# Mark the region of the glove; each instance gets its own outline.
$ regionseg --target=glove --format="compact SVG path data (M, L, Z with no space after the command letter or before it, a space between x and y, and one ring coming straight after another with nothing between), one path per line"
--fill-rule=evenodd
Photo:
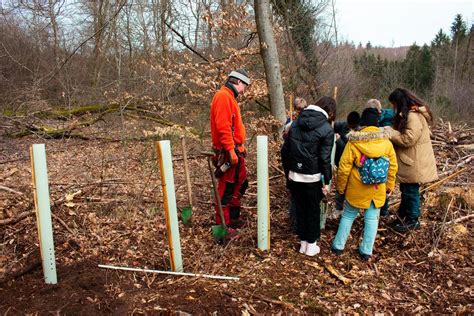
M238 157L235 151L236 150L232 150L228 152L229 154L229 161L232 167L233 166L234 166L238 164Z
M323 185L322 187L322 191L325 196L328 195L329 191L329 185Z

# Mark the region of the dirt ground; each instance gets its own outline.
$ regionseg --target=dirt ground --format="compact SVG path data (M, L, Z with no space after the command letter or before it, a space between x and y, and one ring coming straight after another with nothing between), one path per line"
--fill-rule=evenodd
M465 166L465 170L441 186L424 194L421 229L402 235L387 228L388 218L381 219L374 254L368 263L358 260L357 245L364 226L360 218L355 222L345 251L339 258L328 251L339 221L329 218L321 237L321 254L311 258L297 253L298 243L288 224L288 195L279 168L279 141L270 136L271 251L264 252L257 250L256 233L256 191L255 134L271 134L272 128L258 119L253 120L249 125L248 166L251 185L244 200L243 214L247 222L240 239L221 246L214 242L211 233L213 220L212 189L206 162L198 153L209 148L209 136L186 138L195 208L191 226L180 225L184 272L201 273L240 277L238 281L211 280L203 278L181 277L102 269L97 264L104 264L162 270L170 270L168 245L163 211L160 179L153 140L131 140L122 138L123 133L140 135L154 127L131 120L122 126L113 123L113 119L82 131L90 135L108 135L108 140L55 139L47 140L34 135L21 138L6 137L3 129L0 141L0 185L12 189L0 191L0 313L4 315L56 315L195 314L251 314L306 313L310 314L341 313L357 314L368 313L445 313L474 314L473 241L472 220L453 222L472 213L472 163ZM29 146L34 143L46 143L58 277L58 285L44 285L40 258L31 182ZM177 203L179 208L188 204L179 136L181 130L170 128L160 137L172 140ZM447 159L473 154L463 149L452 150L443 146L436 149L440 172L446 172ZM25 211L25 216L17 221L4 224L6 220L18 218Z

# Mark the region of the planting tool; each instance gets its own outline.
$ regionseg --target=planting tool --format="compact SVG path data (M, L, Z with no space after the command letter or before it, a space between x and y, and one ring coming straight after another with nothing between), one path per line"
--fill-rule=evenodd
M220 242L224 242L227 234L227 228L225 224L225 220L223 212L220 198L217 187L217 182L212 166L211 158L212 160L213 153L206 152L202 152L202 154L206 155L208 159L208 166L212 182L213 189L216 202L218 207L219 214L221 221L221 225L212 225L212 234L216 241Z
M191 184L188 165L186 148L185 143L185 138L186 137L182 136L181 141L183 156L184 165L185 173L187 188L189 205L183 207L181 211L181 217L182 221L185 225L189 224L192 218L193 203L192 202L192 193Z

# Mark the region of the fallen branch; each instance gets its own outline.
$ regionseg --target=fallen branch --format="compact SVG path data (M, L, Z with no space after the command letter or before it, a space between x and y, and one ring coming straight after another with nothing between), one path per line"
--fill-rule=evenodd
M278 174L280 175L276 175L269 178L269 180L273 180L281 177L285 175L283 174ZM248 183L250 184L248 185L253 185L257 184L257 181L253 181Z
M425 188L421 190L420 189L420 194L430 190L439 186L445 182L455 177L468 169L468 167L466 167L440 180ZM391 210L392 209L397 207L400 205L401 201L398 202L390 205Z
M53 217L67 230L72 234L75 235L75 232L70 228L69 227L63 220L53 213L51 213L52 217Z
M452 197L448 206L445 212L441 226L440 231L434 243L433 244L431 251L432 251L437 248L438 245L442 235L446 226L446 221L448 213L451 208L453 201L454 203L455 198L453 197Z
M23 193L7 187L0 185L0 190L2 190L6 191L20 195L23 195Z
M17 217L13 218L3 219L5 220L0 220L0 225L8 225L15 224L20 221L30 216L35 214L35 212L33 211L27 211L20 213Z
M285 175L284 171L283 171L272 163L270 161L270 166L280 173L280 174Z
M437 187L447 181L455 177L468 169L467 167L466 167L442 179L427 187L421 190L420 189L420 193L431 190L432 189Z
M290 309L296 311L301 310L293 305L295 304L293 304L279 300L272 299L261 295L253 293L252 296L259 299L273 304L282 306L288 309Z
M470 214L470 215L463 216L456 219L450 221L446 223L446 227L447 226L459 223L470 219L474 218L474 214Z
M331 265L329 264L325 264L325 267L330 274L331 274L341 281L342 281L344 285L349 285L352 281L352 279L347 278L338 271Z

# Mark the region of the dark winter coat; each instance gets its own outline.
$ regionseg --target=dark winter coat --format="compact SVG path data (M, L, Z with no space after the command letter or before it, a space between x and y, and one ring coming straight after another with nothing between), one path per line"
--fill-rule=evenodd
M291 171L303 174L316 174L320 173L324 178L324 183L327 185L332 178L331 155L332 148L334 144L334 132L327 119L327 117L319 107L314 106L310 106L302 111L297 120L293 122L290 129L281 151L283 167L287 175Z
M340 122L335 122L334 127L334 132L340 135L340 137L336 142L335 161L335 165L338 166L341 157L348 140L347 136L350 131L347 122L343 121L338 121Z

